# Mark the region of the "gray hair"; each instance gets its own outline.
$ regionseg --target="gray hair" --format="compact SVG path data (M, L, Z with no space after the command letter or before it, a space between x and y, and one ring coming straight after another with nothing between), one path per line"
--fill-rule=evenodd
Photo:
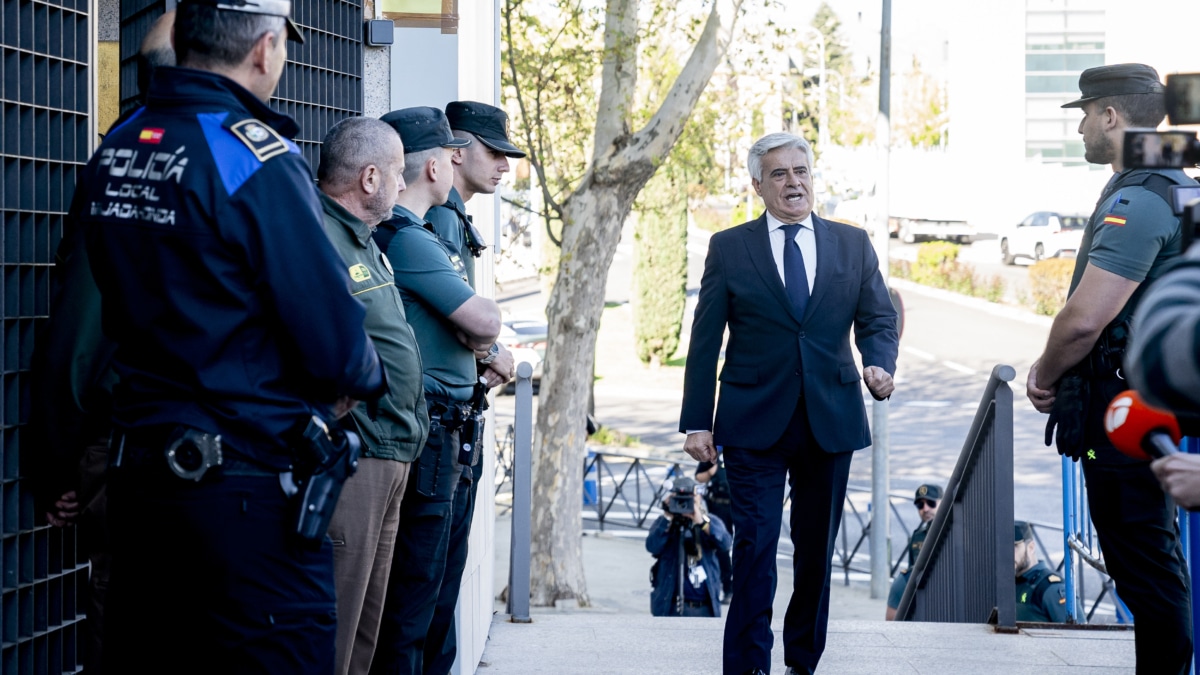
M266 33L275 33L278 39L286 39L286 25L284 17L233 11L225 11L199 3L183 3L177 9L174 31L174 46L178 63L183 66L208 69L237 66L244 60L258 40Z
M424 171L424 168L430 158L442 153L445 149L439 146L416 152L405 154L405 161L406 165L402 175L406 184L411 185L415 184Z
M748 152L747 166L750 176L755 180L762 181L762 158L771 151L782 148L799 148L805 152L810 170L814 163L813 151L805 139L793 134L781 132L766 135L755 142Z
M321 146L317 177L322 186L332 188L345 186L357 180L363 169L371 164L385 170L400 159L390 154L400 149L399 135L392 126L377 119L364 117L355 117L341 120L329 130Z

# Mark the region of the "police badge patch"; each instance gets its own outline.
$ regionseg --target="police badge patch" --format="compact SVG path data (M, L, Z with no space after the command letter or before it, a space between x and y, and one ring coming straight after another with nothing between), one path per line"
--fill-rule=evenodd
M276 156L287 153L289 149L283 138L274 130L257 120L252 118L237 122L229 127L230 131L250 149L259 161L264 162Z

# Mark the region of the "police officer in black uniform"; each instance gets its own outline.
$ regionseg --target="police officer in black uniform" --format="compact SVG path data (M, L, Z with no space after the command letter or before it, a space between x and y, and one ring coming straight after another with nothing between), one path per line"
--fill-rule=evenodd
M311 530L298 517L310 503L323 515L332 505L305 500L307 484L327 478L326 466L346 472L353 441L335 431L333 421L357 400L372 400L387 389L379 360L363 328L364 308L350 296L348 273L326 237L310 169L290 139L299 129L293 120L266 107L286 61L286 39L303 39L290 19L290 0L182 0L177 9L173 41L180 67L156 70L146 106L111 131L81 174L69 219L82 233L100 295L103 331L116 345L108 499L114 561L106 616L105 673L330 673L334 662L335 610L331 547L318 520Z
M1032 529L1026 521L1014 521L1014 549L1016 584L1016 617L1018 621L1057 623L1065 623L1067 618L1064 580L1045 563L1038 559Z

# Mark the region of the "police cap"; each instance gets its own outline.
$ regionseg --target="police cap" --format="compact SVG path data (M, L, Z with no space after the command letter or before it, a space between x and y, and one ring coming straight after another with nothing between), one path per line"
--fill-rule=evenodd
M1137 94L1163 94L1165 90L1155 69L1147 65L1130 63L1101 66L1087 69L1079 76L1079 88L1082 94L1081 98L1062 105L1061 108L1079 108L1089 101L1110 96Z
M509 118L505 111L494 106L474 101L456 101L448 104L446 108L446 115L453 130L465 131L474 134L486 146L513 158L522 158L527 155L509 141Z
M470 139L455 138L445 114L438 108L423 106L418 106L393 111L383 115L380 119L394 128L400 134L406 154L418 152L438 147L453 148L467 147L471 143Z
M914 498L914 502L924 500L940 501L942 494L942 488L936 484L923 484L916 489Z
M1033 540L1033 536L1032 529L1028 523L1024 521L1014 521L1014 543Z
M305 40L298 27L291 18L292 4L291 0L180 0L180 5L194 4L206 6L225 11L235 11L247 13L282 17L286 19L288 39L303 44Z

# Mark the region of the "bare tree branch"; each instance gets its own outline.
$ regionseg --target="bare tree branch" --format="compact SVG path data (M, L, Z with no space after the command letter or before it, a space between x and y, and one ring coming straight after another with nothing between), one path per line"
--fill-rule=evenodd
M600 96L593 153L594 161L608 154L613 146L623 137L629 134L629 123L636 85L637 69L637 0L608 0L606 12L604 48Z
M744 0L717 0L713 5L704 28L688 60L659 108L647 124L635 133L627 146L616 149L621 157L620 165L634 164L662 158L669 152L680 136L689 117L718 63L726 52Z

